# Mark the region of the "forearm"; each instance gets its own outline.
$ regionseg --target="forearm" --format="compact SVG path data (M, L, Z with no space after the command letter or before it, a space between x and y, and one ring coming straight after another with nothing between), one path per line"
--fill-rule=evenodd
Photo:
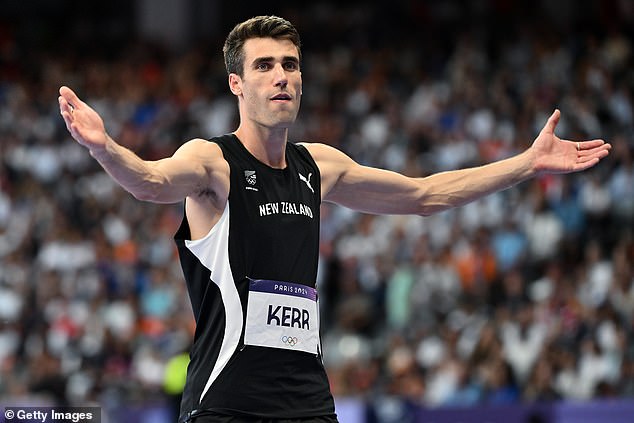
M420 202L421 211L419 214L428 215L464 205L492 193L509 188L536 175L530 149L520 154L500 161L477 167L439 173L420 179L422 194Z
M154 170L150 163L143 160L131 151L115 142L110 136L106 134L106 142L102 147L90 149L90 153L113 179L136 198L141 200L154 201L158 198L158 192L161 185L160 177Z

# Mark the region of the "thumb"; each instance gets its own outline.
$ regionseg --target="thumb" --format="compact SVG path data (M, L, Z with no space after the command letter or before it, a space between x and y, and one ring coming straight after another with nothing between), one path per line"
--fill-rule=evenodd
M554 111L549 118L544 127L542 131L545 132L550 133L554 133L556 127L560 119L560 114L561 114L559 109L555 109Z

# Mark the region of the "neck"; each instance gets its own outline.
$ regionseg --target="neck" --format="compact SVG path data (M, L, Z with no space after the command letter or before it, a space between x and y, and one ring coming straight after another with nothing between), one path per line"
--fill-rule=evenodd
M261 162L273 168L277 168L282 169L286 167L285 152L288 133L288 128L272 128L248 126L241 124L234 133L250 153Z

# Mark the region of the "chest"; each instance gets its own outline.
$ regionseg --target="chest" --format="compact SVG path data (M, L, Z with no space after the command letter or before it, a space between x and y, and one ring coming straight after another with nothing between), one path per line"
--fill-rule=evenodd
M317 187L315 171L308 166L299 166L295 163L290 163L286 169L272 169L254 166L235 164L231 165L231 185L229 198L231 210L239 212L240 218L265 231L287 230L308 224L318 219L319 207L319 195Z

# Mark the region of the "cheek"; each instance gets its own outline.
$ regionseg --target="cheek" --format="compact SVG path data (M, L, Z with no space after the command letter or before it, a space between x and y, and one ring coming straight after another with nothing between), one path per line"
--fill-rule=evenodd
M258 99L258 96L251 90L245 90L243 94L243 96L245 100L245 102L249 104L253 104L257 103Z
M300 74L297 80L295 85L297 90L297 91L301 93L302 89L302 85L303 85L302 81L301 74Z
M244 92L243 96L245 108L245 112L254 119L258 119L265 112L266 108L266 104L263 99L259 96L253 90L248 90Z

